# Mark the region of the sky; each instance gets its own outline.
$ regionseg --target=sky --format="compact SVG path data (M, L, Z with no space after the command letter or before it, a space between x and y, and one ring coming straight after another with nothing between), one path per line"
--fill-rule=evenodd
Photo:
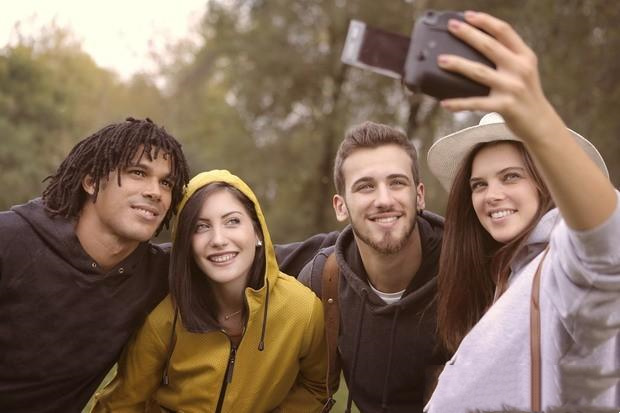
M167 43L179 39L188 37L199 21L204 12L206 0L84 0L2 0L0 11L0 49L16 39L14 25L20 21L20 32L25 35L38 32L38 28L49 25L53 20L59 27L68 28L81 43L84 51L91 55L99 66L114 70L124 79L128 79L132 74L140 72L151 73L155 66L150 56L151 51L162 51Z

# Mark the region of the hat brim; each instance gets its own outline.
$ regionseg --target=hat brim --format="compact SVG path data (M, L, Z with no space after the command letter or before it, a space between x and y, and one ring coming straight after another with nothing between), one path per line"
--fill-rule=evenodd
M512 133L505 123L490 123L466 128L439 139L432 145L427 154L427 161L429 169L440 182L444 189L449 192L453 181L464 159L477 144L496 141L517 141L522 142L522 140ZM602 157L596 148L584 137L569 129L572 135L579 145L608 178L608 170Z

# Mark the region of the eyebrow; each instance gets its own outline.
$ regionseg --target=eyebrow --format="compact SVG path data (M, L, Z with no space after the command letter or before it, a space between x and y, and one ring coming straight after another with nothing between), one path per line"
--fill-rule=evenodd
M360 183L363 183L372 181L376 181L376 179L371 177L365 176L360 178L353 182L351 186L354 187ZM388 181L389 180L397 178L401 178L407 180L409 183L410 179L407 175L403 174L391 174L387 176Z
M404 174L392 174L387 176L388 179L403 178L407 180L408 181L410 180L408 176Z
M129 163L125 168L125 169L130 168L139 168L149 172L150 173L154 169L150 167L147 163L142 161L142 159L137 163ZM174 181L177 177L171 172L166 175L163 179Z
M510 166L508 167L503 169L497 172L495 175L500 175L507 172L515 169L521 172L525 173L525 169L521 166ZM479 181L483 180L483 179L476 176L472 176L469 180L470 183Z
M222 215L220 218L224 219L231 215L236 213L241 214L243 213L241 211L233 210ZM199 215L198 220L199 221L210 221L210 219L201 217Z

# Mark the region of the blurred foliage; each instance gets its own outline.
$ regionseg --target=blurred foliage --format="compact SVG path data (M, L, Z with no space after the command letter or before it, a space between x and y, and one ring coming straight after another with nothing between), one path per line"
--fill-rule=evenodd
M175 128L195 156L191 160L194 171L216 167L226 167L239 175L253 187L261 200L276 240L282 241L295 240L314 232L328 230L337 225L331 209L332 184L331 166L337 145L348 125L368 118L394 123L395 115L407 107L401 86L395 81L378 76L361 76L340 63L340 55L350 18L356 18L396 31L407 33L411 26L411 5L400 0L382 4L372 1L358 2L302 0L239 1L209 1L201 27L202 44L184 70L173 80L171 97L175 102Z
M478 122L480 113L455 116L439 109L434 99L410 93L398 81L340 63L340 56L350 18L361 20L374 27L409 35L416 16L426 9L476 9L490 12L512 23L538 54L545 92L570 127L592 140L605 157L614 183L620 184L620 117L615 115L615 103L620 101L619 62L612 51L620 49L620 3L597 0L537 1L429 0L379 2L375 0L211 0L206 3L197 46L184 41L168 46L169 55L160 59L164 87L157 87L155 80L141 74L123 83L116 74L98 67L68 32L53 26L30 38L21 35L17 44L0 49L0 211L37 195L42 189L41 180L51 173L72 146L79 140L108 123L121 120L127 116L146 117L165 125L183 144L193 173L212 168L227 168L249 182L261 200L275 240L285 243L336 227L330 202L333 192L331 164L337 147L347 127L367 119L393 124L406 130L421 152L421 170L427 187L427 208L442 212L446 195L426 169L424 156L434 138Z
M52 173L77 141L108 123L122 119L130 114L162 117L164 101L160 91L149 79L137 77L126 83L120 82L115 74L98 67L89 55L82 51L80 46L66 30L51 25L36 37L20 37L16 45L4 48L0 53L0 169L0 209L6 209L12 205L23 202L39 194L43 188L41 181Z

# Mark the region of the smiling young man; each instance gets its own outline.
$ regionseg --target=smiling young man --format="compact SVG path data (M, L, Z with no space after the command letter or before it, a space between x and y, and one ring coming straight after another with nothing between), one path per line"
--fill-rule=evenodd
M173 136L149 120L128 119L124 122L108 125L77 144L51 177L42 197L0 213L0 412L80 412L117 358L129 337L167 292L168 253L148 241L168 222L188 180L188 170L180 145Z
M337 153L334 168L334 180L337 192L332 199L337 220L350 223L338 236L335 246L321 251L301 272L298 278L321 296L323 270L328 256L334 253L339 271L339 288L340 324L338 342L340 362L349 391L349 403L353 400L361 411L422 412L424 399L434 386L434 373L446 359L436 346L435 333L436 324L433 303L436 291L436 278L443 228L443 218L424 211L424 187L419 178L416 150L404 133L387 125L366 122L348 131ZM284 248L279 254L284 260L287 254Z

